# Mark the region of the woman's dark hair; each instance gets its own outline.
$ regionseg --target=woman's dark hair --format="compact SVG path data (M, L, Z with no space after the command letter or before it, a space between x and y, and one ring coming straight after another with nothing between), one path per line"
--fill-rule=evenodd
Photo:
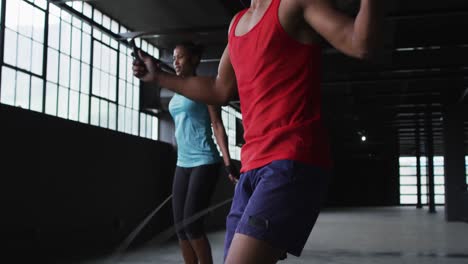
M193 43L194 42L189 41L185 41L185 42L178 43L175 47L182 47L187 50L190 54L190 55L198 58L196 65L197 67L200 62L202 55L204 51L204 47L202 45Z

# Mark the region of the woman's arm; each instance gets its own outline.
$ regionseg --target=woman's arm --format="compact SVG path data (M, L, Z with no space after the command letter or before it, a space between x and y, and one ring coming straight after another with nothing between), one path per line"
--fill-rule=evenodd
M226 168L231 168L231 170L228 170L228 177L233 183L237 183L238 176L236 171L232 169L234 164L231 164L231 158L229 153L227 136L225 128L222 121L221 114L221 110L219 106L208 105L208 108L215 137L216 141L220 148L222 153L224 164Z

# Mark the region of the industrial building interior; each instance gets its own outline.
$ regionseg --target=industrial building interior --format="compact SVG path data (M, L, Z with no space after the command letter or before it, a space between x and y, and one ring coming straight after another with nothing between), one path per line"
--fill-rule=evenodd
M188 40L204 45L205 49L198 75L215 76L222 52L227 43L227 30L232 17L250 3L235 0L173 1L138 0L92 0L84 1L50 0L0 0L0 148L1 152L0 217L0 263L183 263L174 232L170 203L148 217L170 194L176 158L176 146L173 121L164 106L164 91L141 83L131 72L133 57L125 34L140 32L137 47L171 65L173 45ZM323 117L331 136L334 169L327 200L300 259L290 255L283 263L468 263L468 33L468 2L464 0L385 1L384 46L378 57L369 61L360 61L341 54L324 41L322 87ZM240 152L243 142L242 116L239 100L222 107L222 119L228 134L230 156L240 165ZM207 214L205 224L212 247L214 263L222 263L225 220L230 205L223 205ZM217 204L233 196L234 187L220 170L220 177L211 204ZM335 7L355 17L360 0L334 0ZM143 221L144 227L135 233Z

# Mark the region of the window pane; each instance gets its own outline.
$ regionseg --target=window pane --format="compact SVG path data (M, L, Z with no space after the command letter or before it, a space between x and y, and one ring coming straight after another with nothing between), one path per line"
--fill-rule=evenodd
M130 108L126 108L125 111L125 132L129 134L133 133L132 132L132 112Z
M438 166L437 165L443 166L444 164L444 157L442 156L435 156L433 160L434 161L434 165Z
M114 76L110 76L109 79L109 97L108 99L115 102L117 98L116 99L117 82L117 78Z
M83 9L83 14L88 17L91 18L92 16L92 8L89 4L85 3L84 2Z
M67 22L71 22L71 14L66 11L63 8L61 11L61 16L62 20Z
M117 22L114 20L112 20L112 23L111 28L112 32L117 34L118 32L119 34L119 26L118 22Z
M15 104L17 106L25 109L29 109L29 101L30 81L30 75L21 72L17 72L17 82Z
M141 137L145 137L146 135L146 115L144 113L140 113L140 130L139 134Z
M118 103L121 105L125 105L125 90L126 84L123 80L119 80L119 98Z
M6 67L2 67L2 77L0 89L1 89L1 100L0 98L1 103L10 105L14 105L15 101L16 78L16 73L15 71L11 69Z
M19 16L18 33L19 33L29 38L32 38L33 20L33 7L29 4L23 1L20 1L19 9L20 8Z
M89 94L90 87L89 82L90 84L90 66L86 64L82 63L81 66L81 83L80 81L81 91L82 93Z
M444 176L435 176L434 179L434 183L437 184L442 184L442 186L445 182L445 180Z
M109 96L109 77L107 73L103 72L101 72L101 82L100 86L101 90L101 96L105 98L108 98Z
M400 167L400 175L415 175L417 174L416 167ZM235 121L235 119L233 118L231 119Z
M138 122L139 120L138 115L138 111L133 110L132 113L133 114L132 117L132 134L136 136L137 136L139 131L138 130Z
M427 196L425 195L421 197L421 203L424 204L428 204Z
M444 185L438 185L434 186L434 188L435 194L445 194L445 190Z
M417 194L417 187L415 186L400 186L400 194Z
M135 86L132 88L134 89L133 96L134 94L133 98L134 100L133 104L133 108L137 109L138 107L139 109L139 91L140 91L139 87Z
M426 157L422 157L421 156L420 161L421 166L426 166L427 164L427 158Z
M8 29L5 29L5 36L4 57L4 62L11 65L16 66L17 50L17 41L18 35L14 32Z
M132 107L133 97L133 85L129 84L131 83L126 83L126 93L127 91L126 98L126 106L130 108Z
M34 3L43 9L46 9L47 7L47 1L45 0L35 0Z
M78 28L74 27L72 27L72 57L79 59L81 55L81 32Z
M32 41L29 39L20 35L18 37L18 60L17 62L19 67L28 71L32 70L31 69L31 57Z
M102 24L105 28L110 30L111 28L111 20L108 16L104 15L103 18Z
M82 27L83 32L87 33L89 36L92 32L92 26L91 28L90 24L83 22Z
M42 112L43 100L43 80L39 78L35 77L32 77L31 90L31 110L33 110L38 112Z
M147 117L146 132L146 137L151 139L152 137L152 125L153 119L152 117L148 115Z
M100 126L103 127L107 128L108 126L108 102L101 100L100 103Z
M58 116L64 118L68 118L68 114L69 96L69 91L67 88L63 87L59 87L59 92L58 111Z
M82 27L82 22L78 17L74 16L72 18L72 26L77 27L75 28L81 29ZM80 2L76 2L74 3L78 3Z
M69 119L76 121L78 121L79 115L79 93L75 91L70 90L69 109Z
M76 91L80 91L80 63L78 60L74 59L71 60L71 65L70 76L71 74L70 81L70 87L71 89Z
M152 133L152 137L154 140L158 140L159 124L158 119L155 117L153 117L153 119L152 126L153 124Z
M59 84L64 87L69 87L70 69L70 58L66 55L62 53L60 55L60 79Z
M101 95L101 91L100 86L101 85L100 80L101 76L100 71L95 68L93 68L93 74L92 79L93 77L92 90L92 94L100 96Z
M435 203L438 204L443 204L445 203L445 199L444 195L435 195Z
M416 158L414 157L400 157L399 160L400 166L412 166L416 165Z
M116 104L109 104L109 126L107 126L111 129L116 130L117 114Z
M83 7L83 6L82 2L73 2L73 8L79 12L82 13Z
M126 74L126 70L129 65L127 65L127 59L125 54L121 51L119 55L119 59L120 63L119 66L119 77L123 79L125 78ZM122 45L120 45L120 48L122 49L126 48Z
M5 20L5 26L15 31L18 31L19 11L19 7L20 1L18 0L8 0L7 2L6 0Z
M102 14L99 10L95 9L94 8L93 20L100 25L102 24Z
M99 42L95 41L93 47L93 66L98 69L101 69L101 60L102 58L101 45Z
M125 108L121 106L118 106L118 131L123 132L125 131Z
M60 39L60 48L61 52L63 52L68 55L70 54L71 38L71 25L67 23L62 20L61 24Z
M427 166L425 165L420 168L421 172L421 175L427 175Z
M444 167L434 167L434 175L444 175Z
M49 4L49 11L50 13L56 15L54 16L60 17L60 12L61 12L60 8L55 5L51 4L50 6Z
M57 115L57 85L56 85L49 82L47 83L46 92L46 113L52 115Z
M404 185L417 184L417 177L413 176L401 176L400 179L400 184Z
M422 178L421 176L421 184L428 184L428 181L427 176L423 176Z
M80 116L79 118L80 122L87 123L88 123L89 105L89 96L85 94L80 94Z
M39 42L40 43L44 43L44 34L45 16L45 12L39 9L35 8L34 7L33 16L33 38L34 40Z
M39 75L42 75L43 65L43 45L37 42L33 42L32 59L32 72Z
M89 64L90 62L91 54L90 56L91 43L91 39L90 35L83 33L82 38L82 54L81 59L85 62Z
M401 195L400 198L400 203L403 204L416 204L417 202L417 196L415 195Z
M57 83L58 81L58 62L59 64L58 57L58 53L56 50L48 48L47 70L47 80L52 82Z
M97 98L93 97L91 99L91 122L89 122L93 125L99 125L99 112L100 108L99 101Z
M101 47L101 63L100 67L102 71L107 72L109 72L109 48L103 45Z
M49 24L48 41L48 45L58 50L59 48L60 21L59 18L56 17L52 15L50 15L49 18Z
M102 35L102 42L109 45L110 43L110 39L108 35L104 33Z

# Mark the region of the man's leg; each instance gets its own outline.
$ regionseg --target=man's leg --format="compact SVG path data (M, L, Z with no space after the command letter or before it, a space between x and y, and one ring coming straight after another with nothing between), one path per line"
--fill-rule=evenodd
M235 192L232 203L230 211L226 219L226 232L224 244L224 260L226 260L229 251L239 222L242 216L250 198L253 192L252 185L250 181L255 175L255 170L241 174L238 182L236 185Z
M240 263L245 264L272 264L277 262L284 254L285 250L278 249L273 247L268 243L243 234L236 233L233 239L226 259L225 264L236 264Z
M237 223L234 238L226 258L226 263L276 263L279 259L284 258L286 252L296 256L300 255L319 213L327 180L329 174L315 167L288 160L280 160L271 163L259 169L248 185L238 186L236 188L244 187L243 189L253 188L253 192L249 198L248 202L241 212L241 216ZM235 190L237 195L239 190Z

